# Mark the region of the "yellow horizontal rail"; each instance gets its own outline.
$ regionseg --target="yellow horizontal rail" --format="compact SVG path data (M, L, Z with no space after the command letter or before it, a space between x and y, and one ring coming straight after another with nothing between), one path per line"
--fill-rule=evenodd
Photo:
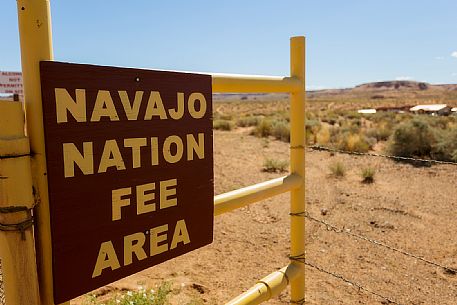
M297 92L304 89L302 87L303 83L298 78L290 77L262 76L237 75L227 74L212 74L212 87L214 93L226 93L230 92L233 93L288 93Z
M216 216L250 204L294 189L300 187L303 182L302 178L298 175L293 174L291 175L274 179L222 194L218 195L214 197L214 215Z
M225 304L227 305L254 305L259 304L272 298L278 295L288 286L289 282L299 275L302 269L294 263L292 263L287 266L279 270L274 272L262 279L255 285L247 291L234 299Z

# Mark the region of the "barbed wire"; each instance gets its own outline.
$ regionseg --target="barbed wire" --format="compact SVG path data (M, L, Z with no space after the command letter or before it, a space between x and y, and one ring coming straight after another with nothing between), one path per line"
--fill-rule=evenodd
M440 268L444 271L453 275L457 274L457 270L448 266L442 264L423 257L419 255L412 253L406 251L369 237L360 234L354 233L344 227L339 227L320 219L315 218L306 211L299 213L290 213L291 216L295 216L304 217L326 227L330 231L347 235L351 237L366 241L372 244L404 255L410 258L413 258L426 264ZM333 153L337 153L350 155L361 156L377 157L390 159L398 161L402 161L418 163L436 164L445 165L457 165L457 162L434 160L436 159L427 159L407 157L376 153L369 153L356 152L316 145L306 147L315 151L325 151ZM332 276L361 290L382 299L383 299L390 304L402 305L400 303L375 291L366 288L360 284L350 280L341 275L318 266L306 260L304 253L300 256L292 257L289 259L300 262L322 273Z
M404 255L418 260L424 263L438 267L451 274L457 274L457 270L455 269L430 260L423 257L406 251L387 244L383 242L358 234L352 232L344 228L340 228L323 220L316 218L312 216L307 212L301 213L291 213L290 216L302 216L306 218L322 225L326 226L327 230L333 231L336 233L340 233L345 234L354 238L360 239L368 242L377 246L379 246Z
M360 284L351 280L348 279L340 274L335 273L327 270L315 264L310 262L306 259L304 255L300 255L300 256L293 257L289 257L290 259L291 260L299 262L313 268L322 273L324 273L340 280L355 287L360 291L364 291L365 292L373 295L388 302L388 304L390 304L403 305L389 297L387 297L378 292L376 292L370 289L366 288Z
M307 146L309 148L316 151L326 151L336 153L346 154L351 155L364 156L379 157L391 159L399 161L405 161L421 163L428 163L445 165L457 165L457 162L447 161L443 161L432 159L426 159L407 157L391 155L376 153L348 151L324 146L317 145Z

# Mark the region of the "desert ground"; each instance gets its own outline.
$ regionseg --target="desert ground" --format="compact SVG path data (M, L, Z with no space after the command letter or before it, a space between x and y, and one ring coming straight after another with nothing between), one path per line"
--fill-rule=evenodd
M457 167L453 165L436 165L419 167L378 157L358 156L318 151L307 148L305 153L306 165L306 201L309 214L341 229L346 233L336 233L326 226L306 219L306 260L321 269L306 266L306 304L326 305L345 304L390 304L383 296L399 304L428 304L457 305L457 273L447 270L361 239L351 237L347 233L362 235L447 267L457 269L457 221L455 188L457 181ZM156 289L166 281L171 285L170 304L188 305L211 304L223 304L253 286L257 280L288 264L289 242L289 196L284 194L220 216L215 218L214 242L210 245L121 280L72 301L72 305L96 304L89 300L95 296L99 305L114 296L144 287ZM260 137L252 135L253 127L239 127L214 131L214 157L215 193L218 194L288 174L284 172L264 172L266 159L281 161L289 159L289 143L270 136ZM457 103L455 86L431 86L424 88L414 84L400 84L396 83L383 86L367 85L349 90L327 90L308 94L307 110L325 116L326 111L342 110L347 111L379 105L390 106L431 101L438 102ZM215 118L231 120L243 115L266 115L288 112L286 97L282 95L257 95L248 97L228 95L216 98L214 105ZM362 183L361 170L368 167L374 169L374 183ZM289 304L288 290L265 304ZM329 168L336 163L342 164L346 170L343 176L335 177ZM321 271L327 270L336 277ZM342 277L357 285L345 282ZM376 296L366 291L371 291L381 296ZM374 150L382 150L376 144Z
M457 269L457 228L455 206L455 186L457 182L457 167L453 165L434 165L427 167L419 167L378 157L356 156L317 151L307 148L306 153L306 200L308 213L347 232L362 235L447 267ZM115 294L144 287L156 287L166 281L171 282L172 288L169 298L171 304L223 304L254 285L257 280L289 263L289 196L284 194L220 216L215 218L215 232L213 244L139 273L93 292L101 302ZM312 267L306 266L306 304L389 304L388 300L365 291L369 290L400 304L457 304L457 275L453 272L343 233L337 233L322 224L306 220L306 258L308 262L357 284L353 285ZM215 193L219 194L287 174L263 172L266 159L288 160L289 144L270 137L259 138L251 135L251 128L241 128L214 132L214 145ZM245 107L240 103L222 102L215 104L215 111L227 114L264 110L245 101ZM362 183L361 170L367 167L375 168L374 183ZM336 162L345 165L344 177L334 177L329 168ZM265 304L289 304L288 290ZM71 302L80 305L87 301L88 295ZM321 109L322 105L315 104L308 108ZM333 101L325 101L326 108Z
M456 166L446 165L419 168L386 160L307 151L306 160L307 209L311 215L331 223L449 266L457 267L457 244L454 206L456 202L454 193L457 180ZM171 298L171 304L222 304L255 284L257 280L288 263L289 235L289 199L287 195L282 195L215 218L214 244L157 266L98 290L96 294L111 294L122 290L137 289L139 285L154 286L166 281L172 281L174 289ZM446 273L442 269L424 264L419 261L371 244L329 231L324 227L307 221L307 259L324 268L341 275L402 304L455 304L457 297L457 275ZM288 154L288 143L271 140L266 141L240 132L216 131L215 136L215 182L217 194L282 175L261 172L265 158L287 159ZM377 298L335 278L311 268L306 268L306 304L388 304L383 299ZM348 172L345 177L338 179L329 176L329 165L335 158L347 165ZM359 169L368 164L377 168L374 184L362 184ZM283 293L277 298L266 304L288 304L288 293ZM82 297L75 303L79 304L87 297Z

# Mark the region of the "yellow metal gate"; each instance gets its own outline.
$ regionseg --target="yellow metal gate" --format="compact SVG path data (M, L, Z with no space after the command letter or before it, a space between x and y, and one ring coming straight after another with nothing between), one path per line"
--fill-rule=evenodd
M305 144L304 124L305 120L305 41L304 37L292 37L290 47L290 63L291 75L287 77L258 77L213 75L213 92L283 92L290 93L290 100L291 104L290 111L290 171L289 175L219 195L215 197L215 216L282 193L290 191L291 195L290 211L291 219L290 237L291 243L290 257L302 257L305 252L305 217L295 217L303 214L305 210L305 188L304 184L305 168L304 148ZM259 304L277 295L290 284L291 288L291 304L304 304L305 284L305 265L292 260L290 264L258 281L258 283L246 292L226 304Z
M6 238L5 232L0 232L0 246L6 256L9 266L3 266L4 276L10 282L5 285L7 305L53 305L52 288L50 227L43 127L41 101L41 89L39 67L40 61L53 59L52 49L50 8L48 0L17 0L27 125L27 140L19 127L14 130L15 136L13 140L8 137L8 152L19 158L24 158L22 168L15 172L11 171L11 176L24 177L30 176L29 158L32 162L33 183L36 191L34 214L37 232L35 234L37 249L36 258L30 242L32 238L30 225L22 231L28 238L27 249L23 248L20 256L12 255L20 250L10 247L12 240ZM305 156L304 152L305 140L304 128L305 114L305 37L292 37L290 48L290 77L248 76L216 74L212 75L213 91L217 93L229 92L244 93L275 92L290 93L290 122L291 128L290 151L290 171L289 175L219 195L214 198L215 216L285 192L291 191L290 213L291 233L290 258L303 257L305 252L305 218L301 217L305 210ZM259 304L277 295L290 284L291 288L291 304L304 304L305 286L305 265L292 259L290 264L258 281L256 285L227 304ZM0 190L6 190L10 197L28 195L30 179L26 179L14 187L0 184ZM18 105L5 104L1 113L2 117L21 121L22 114ZM0 151L0 157L8 157L0 166L5 167L19 161ZM37 285L36 272L29 264L36 260L38 271L40 298L34 289ZM33 206L33 200L29 198L23 201L26 207L23 217ZM0 138L10 136L5 128ZM8 202L0 198L0 207ZM33 155L29 155L28 141ZM4 122L6 127L10 126Z

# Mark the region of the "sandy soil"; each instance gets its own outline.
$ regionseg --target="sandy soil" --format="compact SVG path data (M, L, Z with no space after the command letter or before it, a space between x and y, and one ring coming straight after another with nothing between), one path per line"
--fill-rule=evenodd
M307 209L312 215L356 233L362 234L452 267L457 267L457 234L455 187L457 180L457 168L449 165L418 168L409 165L395 163L389 160L341 155L332 156L325 152L306 152ZM222 304L249 288L260 278L286 265L289 246L289 195L282 195L215 218L214 244L141 272L98 290L95 294L108 296L121 290L135 289L140 285L152 287L165 281L173 283L172 304ZM307 260L363 285L402 304L457 304L457 275L446 273L441 269L366 242L332 232L314 222L307 222ZM262 172L262 165L267 158L288 160L288 143L257 138L247 135L247 130L238 130L230 132L215 131L215 190L217 194L283 175ZM328 275L306 267L306 304L388 304L382 300ZM341 161L347 169L345 177L338 179L329 176L329 163ZM361 183L360 170L368 165L376 168L375 182L369 185ZM288 296L286 292L266 304L288 304ZM81 304L86 297L81 297L71 304Z

